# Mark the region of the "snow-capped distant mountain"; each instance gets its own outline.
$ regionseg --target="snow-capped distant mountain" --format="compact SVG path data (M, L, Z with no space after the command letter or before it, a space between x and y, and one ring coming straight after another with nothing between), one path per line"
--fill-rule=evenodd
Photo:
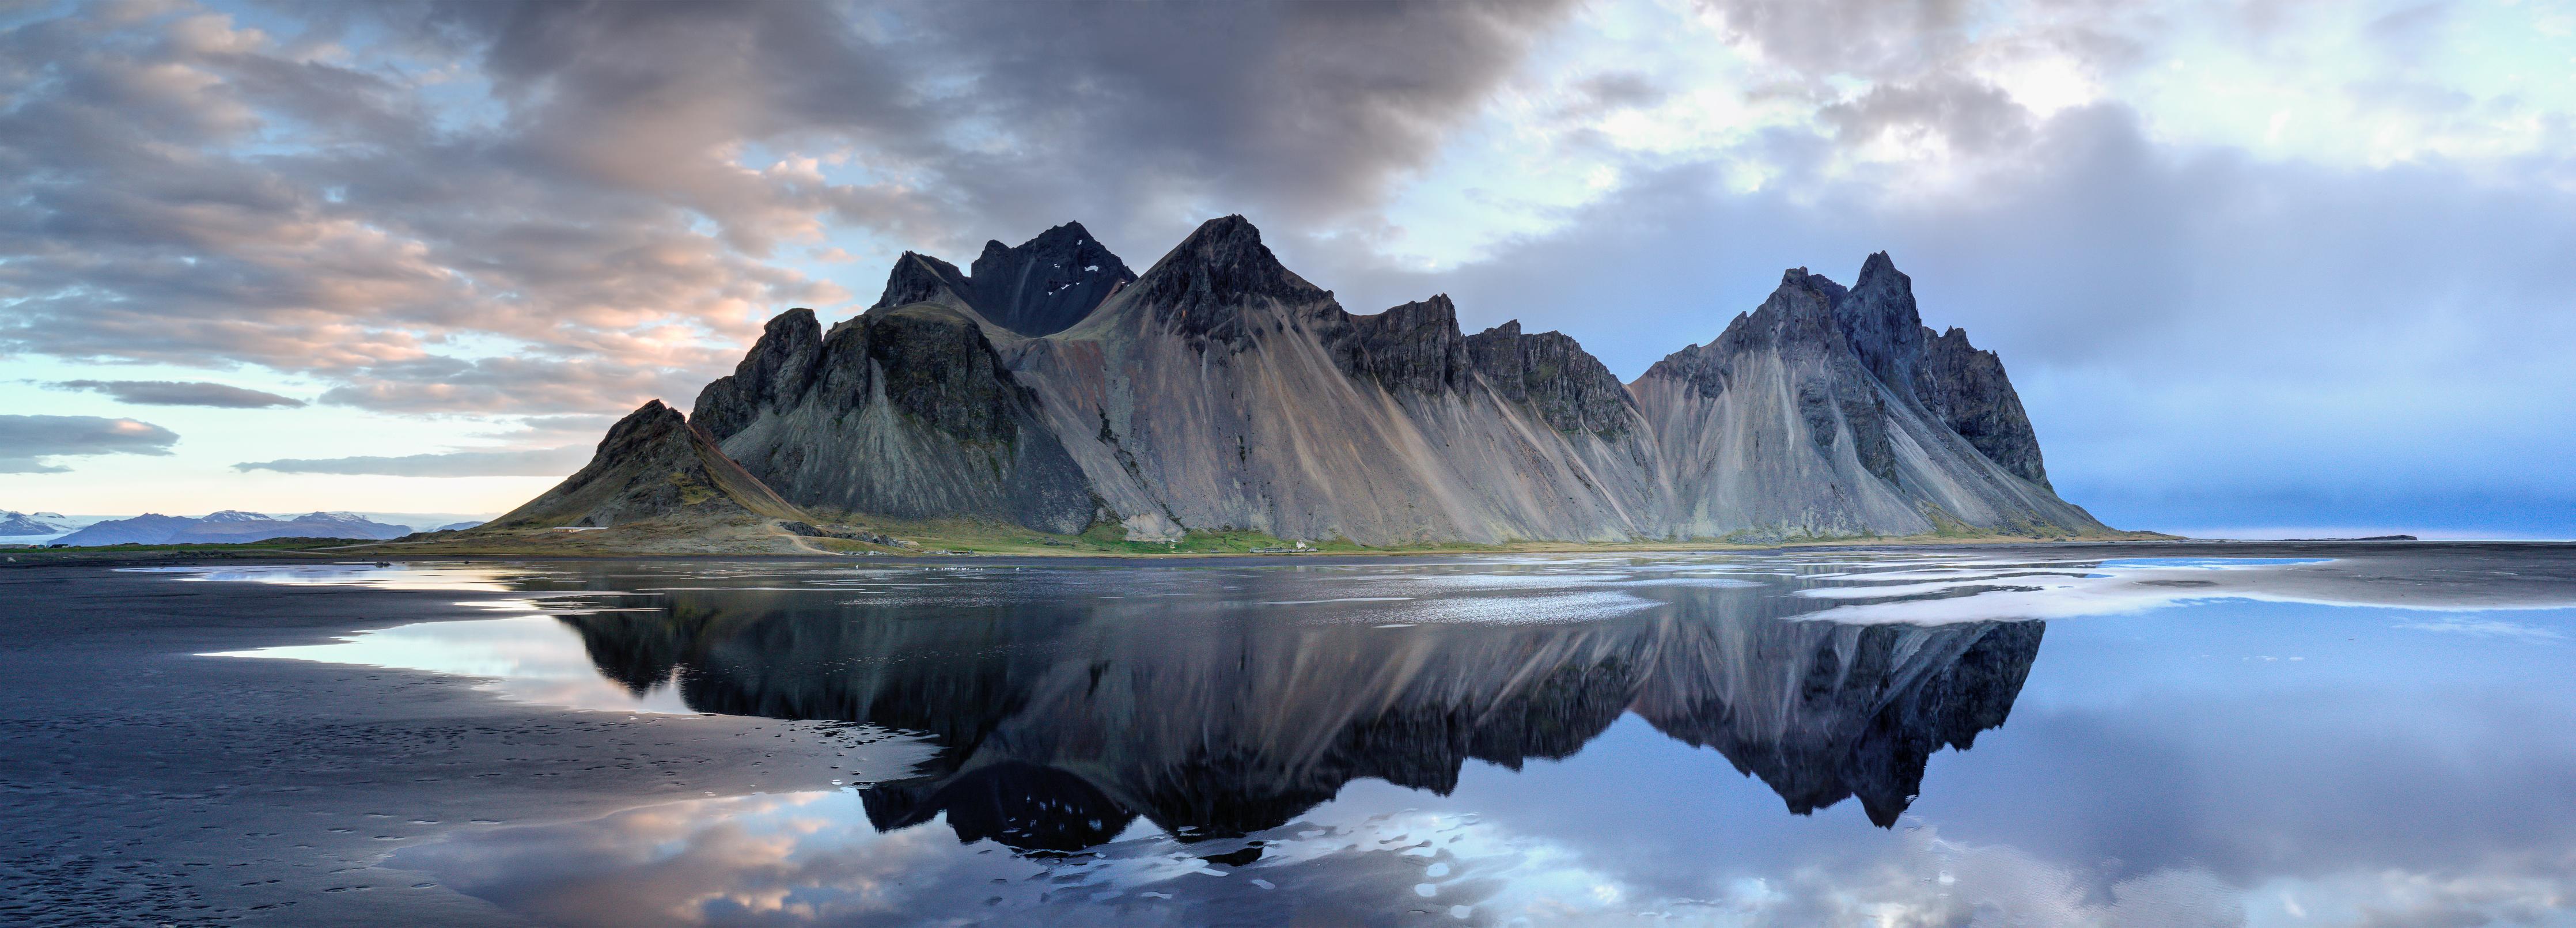
M203 544L242 543L285 537L388 539L411 533L411 527L374 521L351 512L315 512L283 519L246 511L226 510L195 518L151 514L97 523L52 542L75 546L97 546L129 543L150 544Z
M75 528L61 514L46 512L26 513L10 510L0 510L0 537L49 536L69 531Z

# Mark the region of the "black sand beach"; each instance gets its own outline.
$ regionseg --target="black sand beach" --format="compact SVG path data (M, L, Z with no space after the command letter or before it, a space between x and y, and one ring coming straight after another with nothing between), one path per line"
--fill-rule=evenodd
M523 917L445 887L433 875L378 866L396 848L510 825L587 820L647 804L702 797L833 789L853 732L837 735L835 724L729 716L575 711L503 700L464 677L311 662L201 657L210 652L317 643L358 630L494 615L475 602L518 598L514 593L281 584L184 582L169 574L61 565L0 570L0 755L0 923L36 925L396 924L525 925ZM1948 550L2009 557L2337 558L2333 569L2245 581L2251 591L2290 598L2345 597L2392 606L2513 607L2563 601L2576 567L2567 545L2427 545L2348 543L2001 546ZM1230 567L1288 563L1389 565L1389 559L1265 558L1223 562ZM976 566L1046 563L976 557Z
M629 716L513 704L474 690L471 679L290 661L199 658L205 652L318 642L352 630L479 614L458 602L475 594L247 584L202 584L90 566L0 570L0 605L9 642L0 659L0 842L0 923L31 925L403 924L518 925L526 922L411 873L372 866L394 848L475 823L584 818L660 798L828 787L832 750L814 725L724 716Z

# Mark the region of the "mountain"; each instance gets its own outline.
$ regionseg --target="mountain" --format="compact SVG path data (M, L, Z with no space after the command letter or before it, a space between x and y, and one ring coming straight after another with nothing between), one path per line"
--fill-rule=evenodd
M2103 530L2087 513L2058 499L2046 483L2035 438L1998 360L1969 346L1963 332L1927 339L1907 278L1881 252L1870 257L1850 290L1802 268L1786 271L1779 287L1753 312L1740 315L1713 342L1683 349L1655 364L1632 387L1659 443L1671 494L1670 531L1683 537L1723 534L1750 526L1783 526L1823 535L1910 535L1963 526L2020 533Z
M586 467L535 499L480 526L476 531L543 528L607 528L644 520L686 518L691 520L745 522L768 518L799 520L809 518L716 449L712 438L656 399L647 403L613 425Z
M1106 504L1119 516L1156 515L1189 529L1247 529L1291 539L1345 538L1366 544L1528 538L1610 541L1661 535L1650 447L1628 394L1600 364L1559 334L1525 335L1512 325L1469 337L1459 331L1452 302L1441 296L1364 317L1347 313L1330 294L1280 265L1249 222L1228 216L1208 223L1083 322L1057 335L1017 345L1012 370L1049 400L1043 408Z
M793 310L772 320L736 373L711 383L699 396L690 419L746 469L800 505L826 510L914 518L968 516L1066 533L1082 531L1098 514L1084 473L1042 418L1040 399L1013 375L973 312L942 303L917 302L867 313L823 332L810 310Z
M687 421L786 504L830 516L978 520L1065 534L1114 523L1132 540L1231 530L1374 545L1453 541L1719 539L1748 540L1967 533L2098 536L2111 530L2054 494L2031 426L1999 360L1955 328L1939 334L1922 324L1910 281L1883 252L1869 256L1851 287L1793 268L1761 305L1625 384L1563 333L1525 333L1516 321L1468 335L1446 295L1359 315L1280 263L1246 219L1209 220L1139 276L1073 223L1013 248L991 242L968 274L937 258L906 252L870 311L825 330L809 309L776 316L734 372L702 390Z
M58 514L48 513L25 513L8 510L0 510L0 537L19 536L48 536L70 531L73 527Z
M376 522L349 512L315 512L283 519L246 511L226 510L195 518L148 514L126 519L98 522L51 542L73 546L99 546L129 543L148 544L238 544L284 537L391 539L410 533L410 527Z

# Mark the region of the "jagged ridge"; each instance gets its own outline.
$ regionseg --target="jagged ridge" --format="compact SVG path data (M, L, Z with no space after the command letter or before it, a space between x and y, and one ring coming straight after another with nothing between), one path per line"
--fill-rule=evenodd
M807 309L774 318L738 368L701 393L691 420L786 500L822 513L992 519L1061 533L1121 521L1139 538L1181 530L1247 529L1292 539L1402 542L1899 535L1966 529L2034 534L2097 534L2108 530L2050 489L2035 436L1998 359L1955 329L1937 336L1921 323L1910 281L1883 252L1869 256L1851 288L1800 268L1710 342L1676 351L1628 385L1562 333L1524 333L1516 321L1467 336L1445 294L1360 316L1282 265L1243 216L1211 219L1139 276L1073 223L1013 248L989 242L972 275L927 255L904 254L875 308L826 332Z

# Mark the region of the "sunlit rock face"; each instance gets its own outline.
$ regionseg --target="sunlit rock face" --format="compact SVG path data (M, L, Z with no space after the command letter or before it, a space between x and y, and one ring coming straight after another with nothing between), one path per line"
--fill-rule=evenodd
M1516 769L1529 759L1570 757L1627 712L1760 778L1800 814L1858 795L1871 821L1889 825L1914 797L1929 755L2003 723L2041 642L2042 623L1857 626L1779 619L1780 605L1738 590L1683 590L1655 617L1561 625L1473 625L1391 636L1358 626L1243 622L1179 635L1129 612L993 610L988 622L907 622L857 606L819 616L789 606L711 609L680 594L668 619L605 614L568 616L603 673L622 682L676 680L686 702L698 711L862 722L928 734L941 750L914 778L870 787L866 809L880 829L920 824L944 812L962 839L990 838L1028 850L1071 850L1108 840L1140 817L1185 838L1241 835L1284 824L1362 777L1447 794L1470 759Z
M909 518L970 517L1065 533L1141 519L1186 530L1253 530L1288 539L1396 543L1903 535L1966 530L2031 534L2100 534L2105 527L2049 489L2035 437L1999 361L1956 330L1936 336L1921 324L1909 281L1884 254L1871 255L1852 288L1796 268L1759 308L1624 385L1570 337L1505 325L1467 335L1446 295L1359 316L1279 262L1247 220L1212 219L1139 276L1074 223L1012 248L990 242L970 274L930 256L905 253L874 308L825 332L805 309L775 319L735 372L702 392L691 417L731 457L790 502L823 513Z

